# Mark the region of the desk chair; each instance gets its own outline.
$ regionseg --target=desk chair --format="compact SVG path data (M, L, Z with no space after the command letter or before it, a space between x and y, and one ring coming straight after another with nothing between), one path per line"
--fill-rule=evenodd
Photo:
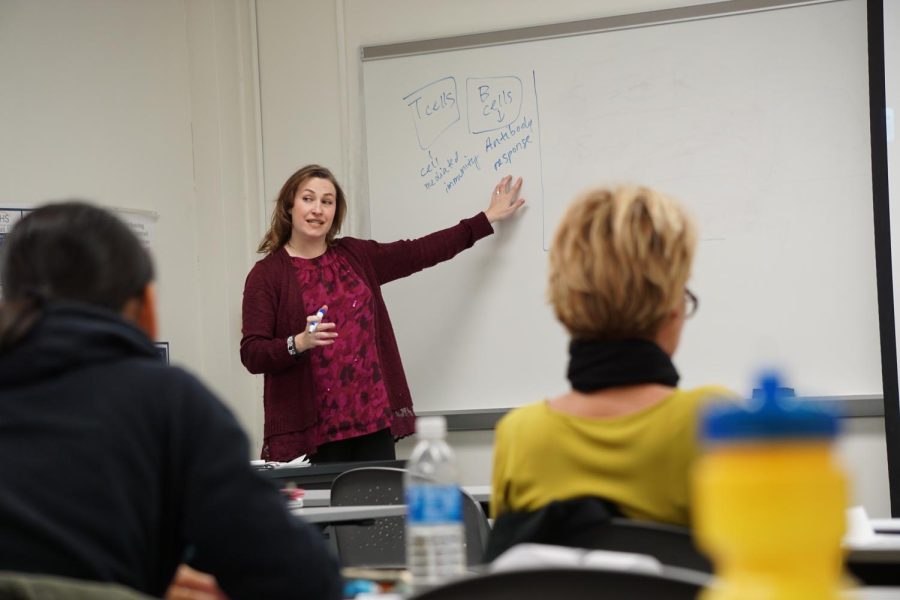
M612 518L607 525L600 525L593 529L594 535L586 537L580 546L585 548L645 554L652 556L665 565L689 569L706 573L713 573L713 567L709 559L696 548L689 529L672 525L639 521L623 518Z
M468 600L474 598L481 600L523 600L555 598L564 598L568 600L623 600L646 599L673 600L694 600L702 589L702 584L695 578L675 572L659 574L651 574L599 569L559 568L542 568L518 571L508 571L463 578L413 596L409 600Z
M622 517L619 509L602 498L580 497L550 503L537 511L505 513L498 518L491 533L487 556L490 561L514 544L528 542L598 550L606 550L650 555L665 565L709 573L714 570L710 562L696 547L689 530L680 526L632 520Z
M334 526L335 540L341 564L345 566L392 567L405 567L405 517L390 517L375 520L371 526L344 525ZM345 506L399 504L405 504L403 479L406 469L383 467L363 467L343 472L333 480L329 499L332 506ZM467 562L471 565L481 564L489 531L489 524L479 502L463 491L463 511Z

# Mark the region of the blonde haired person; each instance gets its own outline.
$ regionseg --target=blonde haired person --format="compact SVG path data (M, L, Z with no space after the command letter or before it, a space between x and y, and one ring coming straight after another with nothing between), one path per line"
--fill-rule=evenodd
M677 389L678 374L670 359L678 346L684 322L697 309L697 300L687 287L697 241L695 226L681 206L672 199L644 186L593 190L572 204L559 225L549 255L548 299L571 337L568 376L572 389L563 395L515 409L502 419L496 430L491 511L500 526L491 543L495 552L511 541L494 539L504 531L504 517L519 517L516 527L505 528L513 537L525 535L521 520L553 502L599 497L609 514L680 525L689 522L689 470L697 453L696 418L698 407L724 391L718 388ZM565 539L530 539L550 543L565 543ZM560 537L566 527L554 527Z

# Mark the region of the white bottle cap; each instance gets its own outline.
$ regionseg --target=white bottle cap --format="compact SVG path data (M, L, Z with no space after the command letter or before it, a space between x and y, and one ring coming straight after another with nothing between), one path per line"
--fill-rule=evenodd
M445 437L447 428L446 424L446 420L444 416L431 416L427 417L418 417L416 421L416 429L417 437L421 439L439 439Z

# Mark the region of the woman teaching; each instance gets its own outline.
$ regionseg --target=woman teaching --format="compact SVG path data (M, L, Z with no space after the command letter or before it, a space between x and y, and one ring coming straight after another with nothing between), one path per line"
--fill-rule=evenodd
M252 374L264 373L264 442L260 458L285 462L307 453L313 462L339 462L395 459L394 440L414 432L415 415L398 348L380 286L449 259L493 232L492 223L508 218L525 203L519 196L522 180L506 176L493 188L488 209L451 227L414 240L385 243L338 236L347 208L345 195L332 173L322 166L308 165L295 172L284 184L275 203L270 227L257 250L267 255L255 264L246 281L243 295L241 361Z

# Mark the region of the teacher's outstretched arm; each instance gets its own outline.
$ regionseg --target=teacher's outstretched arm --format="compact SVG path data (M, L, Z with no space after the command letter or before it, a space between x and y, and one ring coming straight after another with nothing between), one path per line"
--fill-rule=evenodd
M525 204L525 200L519 197L522 181L520 177L513 183L513 176L505 176L490 191L489 204L487 208L453 226L437 231L416 239L408 239L387 243L368 241L366 251L374 267L379 285L402 278L450 259L462 251L473 246L477 241L494 233L493 224L508 218L514 214Z

